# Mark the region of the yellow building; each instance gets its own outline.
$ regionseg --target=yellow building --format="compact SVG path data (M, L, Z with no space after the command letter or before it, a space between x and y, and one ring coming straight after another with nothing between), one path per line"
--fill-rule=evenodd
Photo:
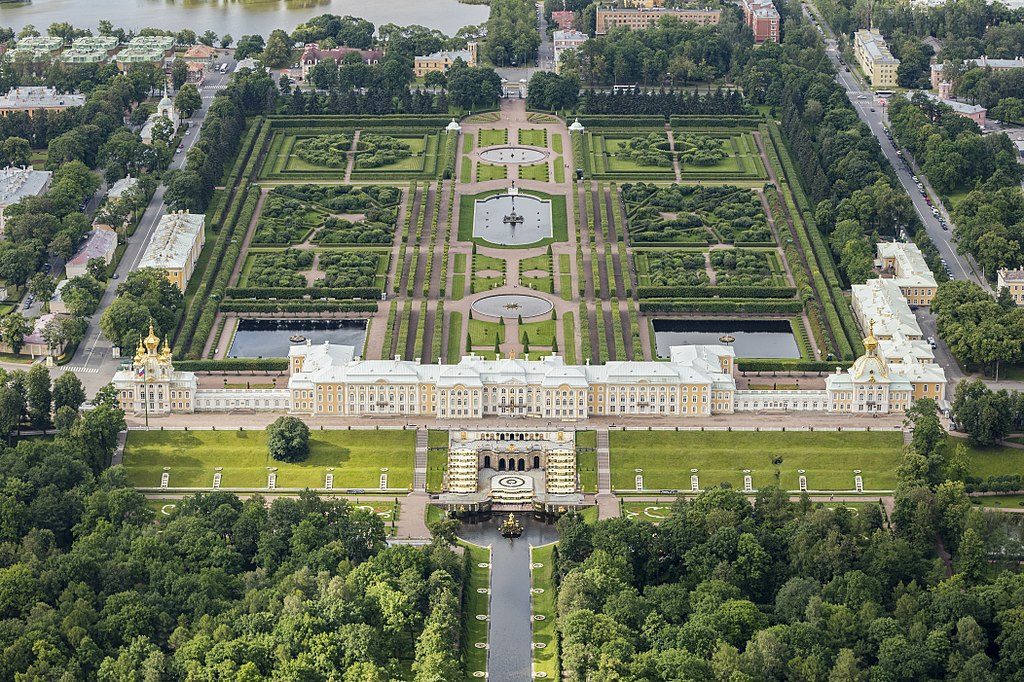
M478 57L478 44L474 42L468 42L466 50L450 51L442 51L423 56L416 56L414 62L414 74L418 79L431 72L445 72L459 59L465 62L467 66L476 66Z
M651 8L598 8L596 14L595 35L604 35L611 29L624 26L633 30L641 30L653 27L659 22L662 17L671 16L681 22L702 25L716 25L720 22L721 10L713 9L667 9L655 6Z
M155 335L151 323L148 336L140 340L131 366L116 372L113 381L117 394L119 405L126 413L145 414L156 416L179 412L194 412L194 399L198 386L195 373L174 371L172 364L172 352L166 340L160 350L160 339Z
M885 275L889 275L910 306L929 306L937 290L937 283L920 250L916 244L908 242L878 242L877 247L877 264Z
M1024 270L1019 269L1013 270L1003 268L999 270L997 274L997 291L1001 291L1004 288L1008 289L1010 295L1015 303L1018 305L1024 304Z
M862 70L874 89L894 89L898 87L897 78L897 71L900 61L892 55L880 32L874 29L862 29L855 32L854 47L855 55Z
M180 212L163 215L139 264L139 268L157 268L165 271L170 281L184 291L205 243L205 215Z

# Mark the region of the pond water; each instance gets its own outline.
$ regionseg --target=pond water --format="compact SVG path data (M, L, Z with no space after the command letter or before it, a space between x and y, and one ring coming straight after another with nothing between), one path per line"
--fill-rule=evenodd
M242 318L239 323L228 353L228 358L287 357L290 347L296 344L289 339L294 335L299 335L315 344L328 341L333 344L354 346L357 357L362 355L367 326L367 320L302 320L248 319Z
M671 347L677 345L721 344L721 337L727 334L736 338L732 345L738 358L800 358L800 351L789 320L712 319L681 320L677 319L654 319L653 324L656 340L657 357L669 358Z
M487 162L501 164L530 164L539 162L546 158L547 153L539 150L516 147L504 147L486 150L480 153L480 159Z
M550 301L536 296L514 294L489 296L479 299L472 304L472 311L488 316L498 318L515 319L519 317L528 318L547 314L553 309L553 305Z
M484 199L478 199L474 203L473 237L483 239L493 244L508 246L525 246L553 236L553 229L551 201L526 194L510 193L493 195Z
M272 30L280 28L290 32L300 23L324 13L363 17L378 26L388 23L403 25L419 24L452 35L461 27L486 22L489 10L487 5L465 5L453 0L392 0L373 2L353 0L104 0L35 0L31 2L0 2L0 24L19 30L28 23L44 33L51 23L66 21L77 27L95 29L100 19L110 20L116 27L135 30L145 27L154 27L175 30L189 28L200 33L206 30L231 34L236 40L245 34L260 34L266 37Z
M533 519L530 514L515 514L524 527L524 534L513 542L504 538L497 532L497 524L505 517L496 513L491 519L477 523L463 523L458 534L469 542L483 546L492 545L491 572L491 601L489 626L488 679L494 682L520 682L531 679L532 637L530 587L530 545L543 545L557 540L557 531L553 525Z

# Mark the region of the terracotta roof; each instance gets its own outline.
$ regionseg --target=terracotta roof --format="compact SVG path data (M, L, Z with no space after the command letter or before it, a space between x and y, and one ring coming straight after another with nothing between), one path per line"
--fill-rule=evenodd
M186 59L208 59L216 56L218 51L213 48L202 44L197 44L189 48L184 55Z

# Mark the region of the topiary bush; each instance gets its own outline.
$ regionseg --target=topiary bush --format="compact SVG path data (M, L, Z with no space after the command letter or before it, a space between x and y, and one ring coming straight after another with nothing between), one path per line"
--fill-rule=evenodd
M339 168L347 165L347 153L351 146L351 138L344 134L330 134L301 139L294 144L293 151L299 158L313 165L330 168Z

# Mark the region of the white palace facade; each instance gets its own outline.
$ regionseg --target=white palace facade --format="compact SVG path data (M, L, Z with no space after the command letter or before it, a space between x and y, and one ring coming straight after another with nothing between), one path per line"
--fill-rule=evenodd
M814 411L844 413L886 413L906 410L914 399L924 396L941 399L945 391L945 377L938 365L918 366L890 362L879 350L879 343L870 332L864 344L866 352L850 369L827 376L825 390L737 390L734 349L723 345L690 345L672 347L670 361L627 361L593 365L567 365L561 356L488 360L476 355L465 356L456 364L423 364L415 360L359 360L352 346L307 343L290 347L288 388L258 389L199 388L195 373L173 369L171 352L152 332L139 346L132 364L115 373L114 382L122 408L129 413L157 416L173 413L251 411L285 412L306 416L367 417L410 416L463 420L491 417L529 417L573 421L594 417L639 416L688 418L751 411Z

